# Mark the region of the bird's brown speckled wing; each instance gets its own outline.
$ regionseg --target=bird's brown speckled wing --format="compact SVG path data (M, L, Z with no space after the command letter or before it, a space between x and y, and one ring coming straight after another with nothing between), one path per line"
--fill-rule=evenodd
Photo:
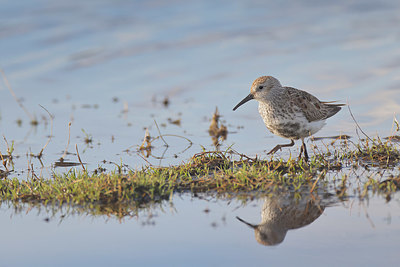
M342 108L339 107L344 105L342 104L331 104L324 102L319 101L316 97L304 91L290 87L285 87L285 91L284 93L286 98L291 102L291 106L296 106L300 108L309 122L327 119L335 114Z

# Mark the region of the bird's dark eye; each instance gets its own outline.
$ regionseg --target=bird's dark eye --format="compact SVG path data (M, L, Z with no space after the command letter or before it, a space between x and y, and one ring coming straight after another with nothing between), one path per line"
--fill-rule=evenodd
M263 86L259 86L258 89L261 89L259 90L263 89Z

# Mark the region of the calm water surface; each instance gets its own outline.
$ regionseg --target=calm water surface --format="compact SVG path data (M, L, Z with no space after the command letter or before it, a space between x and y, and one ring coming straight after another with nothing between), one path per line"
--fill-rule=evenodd
M262 211L266 209L272 210L274 200L266 198L244 204L236 200L230 201L200 200L185 196L173 197L173 205L167 204L162 208L140 213L138 217L126 218L119 222L116 218L92 217L88 215L69 215L65 210L51 215L42 211L24 209L18 213L10 209L2 208L2 218L0 225L4 229L1 249L3 266L44 266L96 265L107 266L111 264L126 265L153 265L182 266L227 265L242 266L247 264L254 265L333 265L374 265L397 266L397 247L400 228L399 195L387 205L383 199L373 198L369 203L352 200L340 203L320 204L323 213L316 216L315 220L301 228L287 231L282 242L274 246L265 246L256 241L254 230L237 220L235 215L253 224L268 224L282 236L283 230L276 230L273 225L278 219L280 224L294 224L285 220L282 216L276 220L272 218L265 220L261 218ZM294 205L291 207L305 208ZM283 207L282 212L288 211Z
M36 172L50 178L53 172L63 173L69 169L54 168L54 164L63 154L67 146L69 121L71 134L66 160L76 161L75 144L79 149L81 157L91 172L100 166L110 171L122 162L132 169L147 164L162 165L177 164L188 159L203 148L214 149L207 130L211 116L217 106L230 133L220 149L229 147L251 156L260 155L283 140L267 132L257 112L256 103L250 102L233 113L232 107L248 93L252 81L260 75L274 75L282 84L306 90L323 100L336 100L349 103L357 120L368 134L385 136L391 134L394 115L400 112L400 29L400 3L396 1L338 1L330 3L310 1L218 1L66 1L5 1L0 1L0 64L17 96L31 115L37 118L39 125L33 128L29 123L30 118L18 105L4 83L0 83L0 132L11 146L14 141L14 176L26 180L28 165L32 164ZM25 209L17 213L4 202L1 208L1 224L4 236L1 251L3 265L108 265L115 262L128 265L136 263L180 265L195 264L242 265L250 262L254 264L301 263L395 264L395 249L399 234L398 195L388 205L380 197L372 197L368 203L348 200L329 204L312 224L296 230L289 230L283 242L272 247L261 246L255 239L253 230L237 220L236 215L253 224L259 223L264 200L241 206L240 201L202 200L175 196L173 200L174 210L153 208L155 226L147 220L149 214L140 214L138 218L119 220L85 215L69 215L59 224L63 211L57 211L53 218L50 212ZM345 107L316 136L347 134L357 139L354 123ZM161 133L183 136L191 140L192 146L184 139L172 136L165 138L170 146L166 151L161 140L154 143L155 148L148 159L137 153L147 127L151 136L159 135L154 120L159 125ZM41 161L28 155L39 153L52 131L52 138ZM297 154L300 147L296 146L276 155L285 158L291 153ZM5 153L7 146L3 139L0 143L0 152ZM53 128L46 111L40 105L54 115ZM388 174L398 175L397 167ZM84 142L87 137L93 140L89 145ZM169 99L168 107L162 103L165 98ZM180 120L179 126L170 122Z

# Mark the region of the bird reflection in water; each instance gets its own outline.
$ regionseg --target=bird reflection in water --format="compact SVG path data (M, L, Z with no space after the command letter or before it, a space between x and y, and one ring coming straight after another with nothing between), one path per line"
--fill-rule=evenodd
M319 200L315 200L309 196L304 199L295 199L293 193L289 193L285 194L280 194L265 198L261 213L261 218L262 220L260 224L252 224L236 216L237 219L250 227L254 229L256 241L263 245L271 246L280 244L284 240L288 230L300 228L312 223L314 221L323 213L325 207Z

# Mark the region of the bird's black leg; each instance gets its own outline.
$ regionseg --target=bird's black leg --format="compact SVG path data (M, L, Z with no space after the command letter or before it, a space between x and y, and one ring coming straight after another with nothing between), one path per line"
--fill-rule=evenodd
M302 143L299 156L298 155L298 160L300 160L303 152L304 150L304 148L303 143Z
M302 143L301 150L299 157L299 160L303 151L304 152L304 156L306 161L308 161L309 157L307 151L306 144L304 143L304 139L302 139Z
M279 145L279 144L275 146L272 150L267 153L268 154L272 154L279 150L283 147L290 147L294 145L295 143L293 139L291 139L291 143L289 144L283 144Z

